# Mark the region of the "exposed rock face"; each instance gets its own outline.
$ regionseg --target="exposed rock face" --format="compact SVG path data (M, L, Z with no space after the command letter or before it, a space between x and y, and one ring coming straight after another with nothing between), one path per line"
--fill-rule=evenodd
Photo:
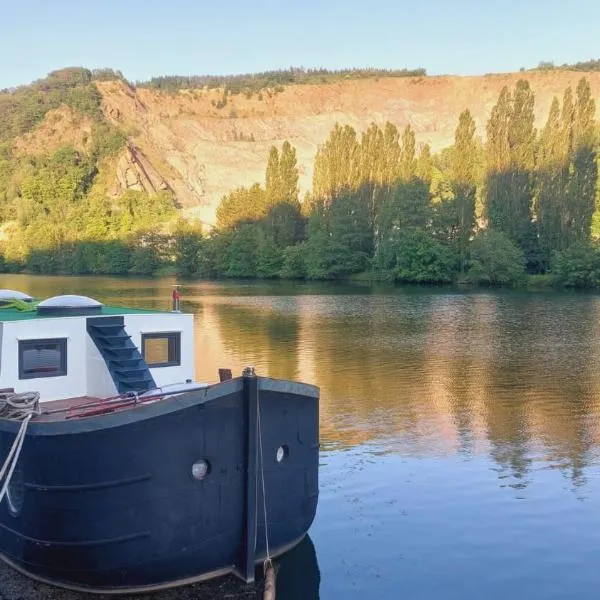
M471 110L481 136L485 136L485 124L503 86L513 88L520 77L529 80L536 97L536 124L543 127L553 96L561 97L567 85L575 88L581 76L587 76L597 101L600 97L600 73L583 73L564 71L541 71L476 77L454 77L382 78L370 80L352 80L331 84L289 86L279 93L269 89L247 98L244 94L227 97L223 107L223 91L199 89L170 94L142 88L135 90L121 82L98 82L106 117L132 131L131 144L119 162L117 178L122 189L172 189L185 214L199 217L207 224L214 224L216 208L222 196L235 187L263 181L269 148L287 139L296 147L300 174L301 193L311 188L314 159L319 144L323 143L336 122L353 126L359 134L372 122L383 124L389 120L401 128L410 123L419 141L430 143L434 151L451 144L460 112L466 108Z
M156 193L160 191L170 189L170 187L140 150L132 142L128 142L116 165L116 174L117 186L115 190L115 195L128 190L144 191L150 193Z

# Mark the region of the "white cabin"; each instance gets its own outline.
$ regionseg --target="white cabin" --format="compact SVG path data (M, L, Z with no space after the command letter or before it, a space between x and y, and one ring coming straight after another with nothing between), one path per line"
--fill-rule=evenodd
M176 312L158 312L103 305L89 298L78 296L60 296L38 303L24 294L7 290L0 290L0 388L12 388L16 392L38 391L41 402L79 397L106 398L128 391L141 393L168 385L190 383L194 378L193 315Z

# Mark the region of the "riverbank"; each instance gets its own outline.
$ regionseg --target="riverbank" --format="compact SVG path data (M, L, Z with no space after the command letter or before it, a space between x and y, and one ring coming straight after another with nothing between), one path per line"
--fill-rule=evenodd
M170 265L162 267L153 273L144 275L116 273L96 274L89 273L77 274L66 272L60 272L43 274L26 269L14 272L0 272L0 275L13 275L71 277L88 277L99 278L110 277L130 279L147 279L156 280L171 278L186 282L202 282L223 283L241 281L249 283L264 284L279 282L291 283L296 282L321 284L336 283L362 284L367 285L384 284L396 287L408 286L429 288L434 287L457 287L464 289L504 288L518 290L555 290L568 289L577 286L565 286L558 284L552 274L525 274L520 282L511 284L496 284L492 285L481 282L475 282L463 277L451 282L396 282L388 274L374 271L366 271L335 279L275 278L263 278L253 277L243 278L203 277L183 276L178 273L176 267Z

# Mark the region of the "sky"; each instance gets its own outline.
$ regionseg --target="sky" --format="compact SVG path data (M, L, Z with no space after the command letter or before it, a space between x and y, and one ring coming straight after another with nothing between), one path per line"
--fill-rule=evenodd
M294 66L336 68L359 67L399 68L425 68L429 74L478 74L512 71L536 66L542 60L560 64L600 58L600 0L412 0L122 0L0 0L0 89L27 83L65 66L108 67L120 70L129 80L138 81L165 74L184 75L246 73Z

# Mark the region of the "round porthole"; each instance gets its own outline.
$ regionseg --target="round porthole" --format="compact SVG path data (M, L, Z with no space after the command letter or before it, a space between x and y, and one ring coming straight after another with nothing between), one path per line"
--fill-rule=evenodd
M199 481L203 480L208 474L210 470L210 465L208 461L204 460L199 460L192 465L192 476L194 480Z
M287 446L283 445L279 447L278 448L276 452L276 459L277 463L281 463L289 454L289 450Z

